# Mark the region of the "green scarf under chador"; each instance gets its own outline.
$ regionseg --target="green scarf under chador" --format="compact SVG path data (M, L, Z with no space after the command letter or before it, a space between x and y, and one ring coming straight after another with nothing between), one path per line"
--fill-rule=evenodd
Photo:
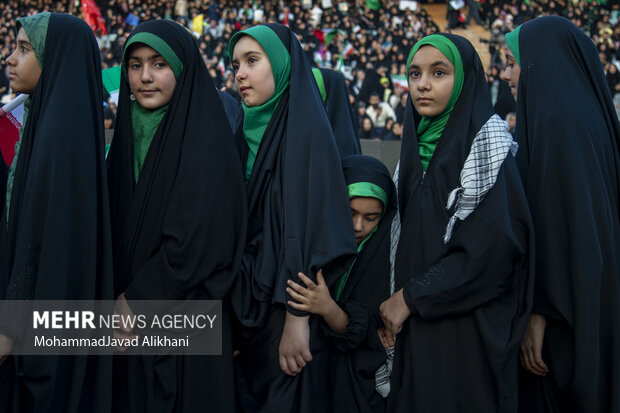
M459 52L456 46L446 37L438 34L434 34L423 38L414 45L410 52L407 62L407 77L409 80L409 68L412 60L416 52L424 45L430 45L436 48L454 65L455 73L454 86L449 100L444 109L439 115L432 117L422 117L417 129L420 159L424 170L427 169L439 139L446 125L453 110L454 106L460 95L463 86L464 78L464 74L462 60Z
M519 40L519 36L521 25L514 30L510 33L506 34L505 39L507 45L511 51L519 67L521 67L520 59Z
M355 182L347 186L350 199L357 197L370 197L378 199L383 204L383 211L387 209L388 196L384 190L379 186L370 182ZM339 278L333 286L331 294L335 301L339 301L351 271L357 260L357 256L350 266L348 271ZM357 250L358 254L361 252L364 246L370 239L378 229L379 225L377 225L374 229L358 246Z
M131 105L131 116L133 136L134 162L134 174L135 180L137 183L145 159L155 134L166 112L168 104L156 109L147 109L141 106L137 101L133 101ZM127 52L132 44L143 44L150 47L160 54L170 66L174 73L177 81L183 69L183 64L170 46L159 37L151 33L141 32L131 37L125 46L123 60L123 73L127 78Z
M266 102L260 106L248 107L243 102L242 106L244 113L243 131L249 150L246 166L246 181L250 178L259 147L268 124L283 94L290 83L290 56L286 48L275 32L266 26L256 26L237 33L231 39L228 49L229 59L233 61L233 54L235 45L242 36L248 35L258 42L269 58L274 79L275 89L273 96Z
M45 45L49 21L51 15L48 11L27 17L17 19L17 30L23 27L29 40L38 62L39 66L43 69L43 61ZM22 126L19 131L19 138L15 145L15 155L11 164L7 172L7 183L6 202L5 206L7 217L7 223L8 225L9 212L11 196L14 180L15 169L16 167L23 133L26 123L31 101L29 96L24 103L24 111L22 121Z

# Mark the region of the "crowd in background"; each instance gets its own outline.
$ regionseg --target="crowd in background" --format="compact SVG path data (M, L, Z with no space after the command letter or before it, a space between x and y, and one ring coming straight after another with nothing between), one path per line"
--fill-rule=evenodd
M597 47L612 95L618 94L616 102L620 104L620 5L586 0L531 0L526 2L518 0L453 0L448 3L448 27L438 27L421 3L412 9L413 2L402 2L391 0L294 0L274 2L267 0L175 0L97 0L106 28L97 32L103 69L120 64L125 40L137 23L157 18L174 19L194 33L202 56L216 86L237 98L227 52L228 39L236 32L257 24L275 22L286 24L296 33L310 61L321 67L330 67L341 71L349 83L350 101L358 115L359 137L363 139L399 139L406 100L406 59L411 46L420 38L436 32L467 26L473 19L487 29L488 35L484 39L488 45L491 58L487 72L488 82L496 112L503 118L514 112L514 102L506 82L498 77L503 68L502 53L505 34L524 22L538 16L552 14L564 15L590 36ZM81 15L80 2L43 0L14 0L3 3L0 12L0 35L2 59L0 63L0 96L10 94L4 59L14 48L16 18L40 11L66 12ZM114 105L105 116L112 118Z

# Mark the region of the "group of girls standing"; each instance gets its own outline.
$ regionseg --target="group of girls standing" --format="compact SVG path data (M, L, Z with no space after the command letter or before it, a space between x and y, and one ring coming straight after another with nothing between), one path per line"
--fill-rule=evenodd
M518 99L516 143L493 110L481 63L472 45L461 36L431 35L414 44L407 63L409 91L396 187L383 163L359 153L349 108L332 73L313 72L296 35L278 23L256 26L233 35L228 50L242 104L238 114L221 102L190 33L173 21L157 20L140 24L125 42L117 123L108 159L104 161L100 66L96 42L87 24L72 16L42 13L18 20L17 48L8 60L12 90L30 94L13 165L3 165L7 186L0 228L0 280L3 299L116 299L115 313L129 316L156 300L223 300L222 354L218 356L139 355L91 356L10 356L17 325L0 319L0 407L6 412L328 412L502 412L531 411L620 412L620 137L605 79L592 44L567 19L546 17L524 24L509 40L507 77Z

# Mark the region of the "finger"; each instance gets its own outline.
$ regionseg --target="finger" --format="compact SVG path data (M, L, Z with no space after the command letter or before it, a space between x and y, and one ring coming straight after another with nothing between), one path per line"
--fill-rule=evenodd
M530 347L527 348L527 354L526 352L529 368L529 369L533 374L538 375L545 375L544 371L539 368L535 360L533 349Z
M297 310L304 311L308 311L308 309L307 305L299 303L296 303L290 300L287 301L287 302L289 306L290 306Z
M548 369L542 358L542 355L540 350L537 349L533 352L534 362L537 368L543 375L547 373Z
M235 357L239 355L240 353L240 351L238 350L234 350L233 355L233 357Z
M294 375L289 369L286 357L282 356L280 356L279 359L280 366L283 372L288 375Z
M307 292L307 288L304 287L297 283L292 281L292 280L287 281L288 287L303 295Z
M379 333L381 334L378 334L381 342L385 349L386 346L387 348L388 342L387 338L384 333Z
M288 367L291 374L292 375L296 375L300 370L294 357L292 356L285 356Z
M300 273L302 272L298 273L299 278L303 281L310 290L314 289L315 286L316 288L316 285L312 280L302 273Z
M302 356L301 354L296 354L294 357L294 358L299 369L301 371L302 368L306 366L306 362Z
M313 357L309 349L306 349L302 351L301 354L305 361L308 362L312 361Z
M388 347L392 347L395 346L395 336L393 335L389 335L385 338L387 339Z
M295 291L287 287L286 291L293 299L300 302L305 303L307 300L306 296L303 295L298 293Z
M317 273L317 282L319 286L324 285L326 284L325 280L323 276L322 269L320 269Z
M522 366L528 371L531 371L527 357L525 351L522 349L519 354Z

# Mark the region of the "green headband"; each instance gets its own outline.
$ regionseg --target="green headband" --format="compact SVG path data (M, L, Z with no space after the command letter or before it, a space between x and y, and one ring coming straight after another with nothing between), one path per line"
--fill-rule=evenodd
M512 52L517 64L521 67L520 59L519 42L519 36L521 25L511 32L505 35L505 40L507 45Z
M380 200L385 208L387 205L388 198L386 192L379 186L373 183L367 182L355 182L347 186L350 199L356 197L371 197Z
M17 19L17 28L19 31L19 26L23 27L37 58L40 67L43 68L43 61L46 38L51 13L47 12L42 12L30 16Z
M123 61L125 61L126 56L125 55L132 44L141 43L152 48L162 56L170 66L174 73L176 80L178 78L183 69L183 65L180 59L168 44L158 36L154 34L146 32L139 32L130 38L130 40L126 43L124 51Z

